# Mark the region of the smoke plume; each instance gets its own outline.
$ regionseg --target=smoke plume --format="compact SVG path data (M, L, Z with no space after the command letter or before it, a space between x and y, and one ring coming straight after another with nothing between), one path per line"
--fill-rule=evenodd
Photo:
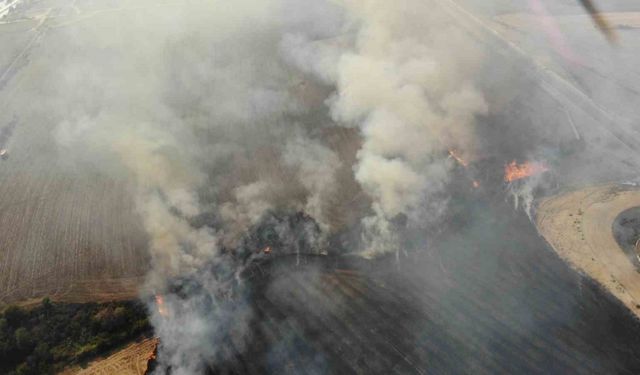
M487 112L487 103L473 85L473 76L482 53L449 19L435 4L418 1L343 1L343 5L350 33L348 37L310 42L305 35L288 36L285 46L296 49L287 54L300 70L309 71L322 81L331 83L337 88L327 102L333 121L342 126L358 126L362 139L353 175L372 201L371 213L364 218L364 254L369 255L398 250L389 222L400 213L414 219L421 216L427 202L443 189L448 177L449 166L443 157L450 148L463 149L467 158L473 157L474 118Z
M268 253L326 253L329 236L358 227L361 240L352 251L368 257L402 251L403 229L419 230L443 220L449 203L448 189L457 163L447 151L454 149L466 165L490 154L555 159L546 150L530 146L529 133L537 140L555 136L547 125L499 129L491 125L498 113L508 113L509 100L485 93L503 92L502 82L515 92L530 82L512 82L489 69L483 37L453 20L449 1L383 0L296 1L292 0L240 0L157 4L149 2L122 14L117 28L98 15L76 28L53 28L68 44L52 51L47 62L59 66L54 73L41 77L49 101L39 104L57 124L55 135L62 152L72 157L66 168L98 170L114 179L127 181L146 232L151 262L144 295L162 295L162 314L151 301L152 321L161 341L158 372L169 371L174 374L199 374L217 360L230 359L230 349L219 341L230 337L237 351L247 339L252 313L241 272ZM519 184L514 196L526 198L525 207L529 213L535 185ZM586 104L580 108L582 116L598 112ZM354 201L367 203L353 214Z
M215 343L222 330L234 332L235 347L241 347L252 314L239 275L256 257L254 248L265 244L248 241L245 234L265 223L273 212L303 212L316 222L320 230L293 230L294 225L275 225L278 238L295 238L280 250L299 253L299 238L307 240L304 251L322 252L327 236L337 227L335 209L345 202L336 199L353 180L367 197L371 207L360 213L362 242L358 251L367 256L399 250L398 217L408 217L408 225L418 226L426 216L436 221L444 201L434 198L445 189L452 164L445 151L454 147L470 160L474 155L474 118L487 112L487 105L472 79L483 51L448 21L441 9L417 0L393 2L375 0L334 2L267 0L257 3L246 0L231 4L220 1L148 6L144 18L137 12L123 13L119 29L104 33L105 23L98 16L78 30L60 28L69 44L50 59L61 63L56 76L44 77L59 94L55 106L71 110L55 130L60 146L81 165L85 161L114 177L129 180L137 211L146 231L152 262L145 291L163 296L163 314L154 312L152 321L161 340L159 371L170 369L175 374L200 373L213 359L224 357L224 351ZM341 128L356 128L357 137L331 138ZM354 151L355 161L346 157Z

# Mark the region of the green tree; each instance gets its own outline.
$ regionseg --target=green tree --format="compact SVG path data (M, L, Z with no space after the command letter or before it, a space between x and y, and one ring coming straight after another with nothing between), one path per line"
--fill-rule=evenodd
M27 363L21 363L16 369L16 375L29 375L33 374L33 370L31 369Z
M50 309L52 305L51 301L49 297L46 297L42 299L42 307L46 310L50 310Z
M35 347L34 354L36 356L38 360L42 360L44 361L48 360L51 356L49 347L46 343L42 342Z
M2 362L8 356L10 349L8 341L3 337L1 337L0 340L0 362Z
M10 326L17 327L24 318L26 314L24 310L17 306L11 304L4 312L4 316Z
M33 343L31 339L30 335L27 329L23 327L19 327L15 332L15 337L17 348L22 351L27 351L31 348Z

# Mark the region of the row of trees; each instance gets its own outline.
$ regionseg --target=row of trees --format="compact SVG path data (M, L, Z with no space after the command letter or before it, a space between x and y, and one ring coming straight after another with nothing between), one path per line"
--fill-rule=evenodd
M150 332L146 308L140 302L114 302L103 304L75 304L53 303L46 297L39 306L28 310L15 306L10 306L0 313L0 373L15 374L48 374L57 372L67 365L83 362L136 337Z

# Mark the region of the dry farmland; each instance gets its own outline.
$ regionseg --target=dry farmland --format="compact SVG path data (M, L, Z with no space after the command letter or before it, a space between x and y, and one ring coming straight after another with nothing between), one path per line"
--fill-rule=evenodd
M53 173L36 175L18 171L11 173L2 170L0 184L0 301L6 303L49 295L56 299L76 302L130 298L136 294L136 288L146 269L146 251L139 221L132 211L132 205L123 188L117 183L100 179L80 178Z
M91 64L85 61L84 50L92 47L85 44L63 50L60 46L69 44L72 35L91 34L99 24L110 25L124 17L135 20L142 8L122 9L112 12L93 12L94 5L80 1L73 4L77 9L66 7L66 2L48 1L39 3L38 7L26 8L23 14L0 24L0 41L7 53L0 55L0 134L6 134L0 145L8 151L8 158L0 160L0 304L29 300L33 302L49 294L53 299L75 302L133 298L148 268L145 232L134 208L131 180L118 164L85 142L77 147L61 147L58 131L66 121L73 121L77 110L69 101L59 101L62 70L59 66ZM327 145L341 155L344 162L337 177L344 188L329 198L324 209L334 230L339 230L355 221L360 210L367 207L366 199L353 179L350 163L354 161L359 144L358 134L349 129L334 129L324 134ZM279 167L278 156L268 145L256 145L254 153L262 163L252 159L248 162L238 161L225 180L251 182L266 176L274 180L291 181L290 172ZM316 100L319 95L309 85L293 86L305 100ZM105 103L85 103L79 93L76 102L98 112ZM300 186L291 186L284 192L287 199L300 193ZM217 187L222 191L234 189L235 185L226 186L223 180ZM99 87L109 84L101 81Z
M8 158L0 159L0 304L39 299L47 295L55 299L75 302L132 298L147 269L148 259L144 234L139 217L135 214L129 186L124 177L115 178L113 173L100 173L81 155L68 155L69 150L60 150L54 129L65 119L57 115L60 104L55 102L57 87L45 80L57 71L49 58L65 36L53 29L52 21L61 22L67 19L64 5L53 2L40 2L38 7L29 7L22 13L3 20L0 26L0 38L4 52L0 61L0 129L10 129L0 147L8 150Z

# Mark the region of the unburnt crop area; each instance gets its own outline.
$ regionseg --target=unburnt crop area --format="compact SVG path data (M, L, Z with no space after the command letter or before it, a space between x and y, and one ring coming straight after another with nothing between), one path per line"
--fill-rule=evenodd
M0 315L0 374L52 374L57 373L67 366L77 364L82 365L97 355L105 353L130 340L150 332L145 308L141 303L135 302L92 303L80 304L55 303L46 298L36 307L27 309L16 306L8 306Z

